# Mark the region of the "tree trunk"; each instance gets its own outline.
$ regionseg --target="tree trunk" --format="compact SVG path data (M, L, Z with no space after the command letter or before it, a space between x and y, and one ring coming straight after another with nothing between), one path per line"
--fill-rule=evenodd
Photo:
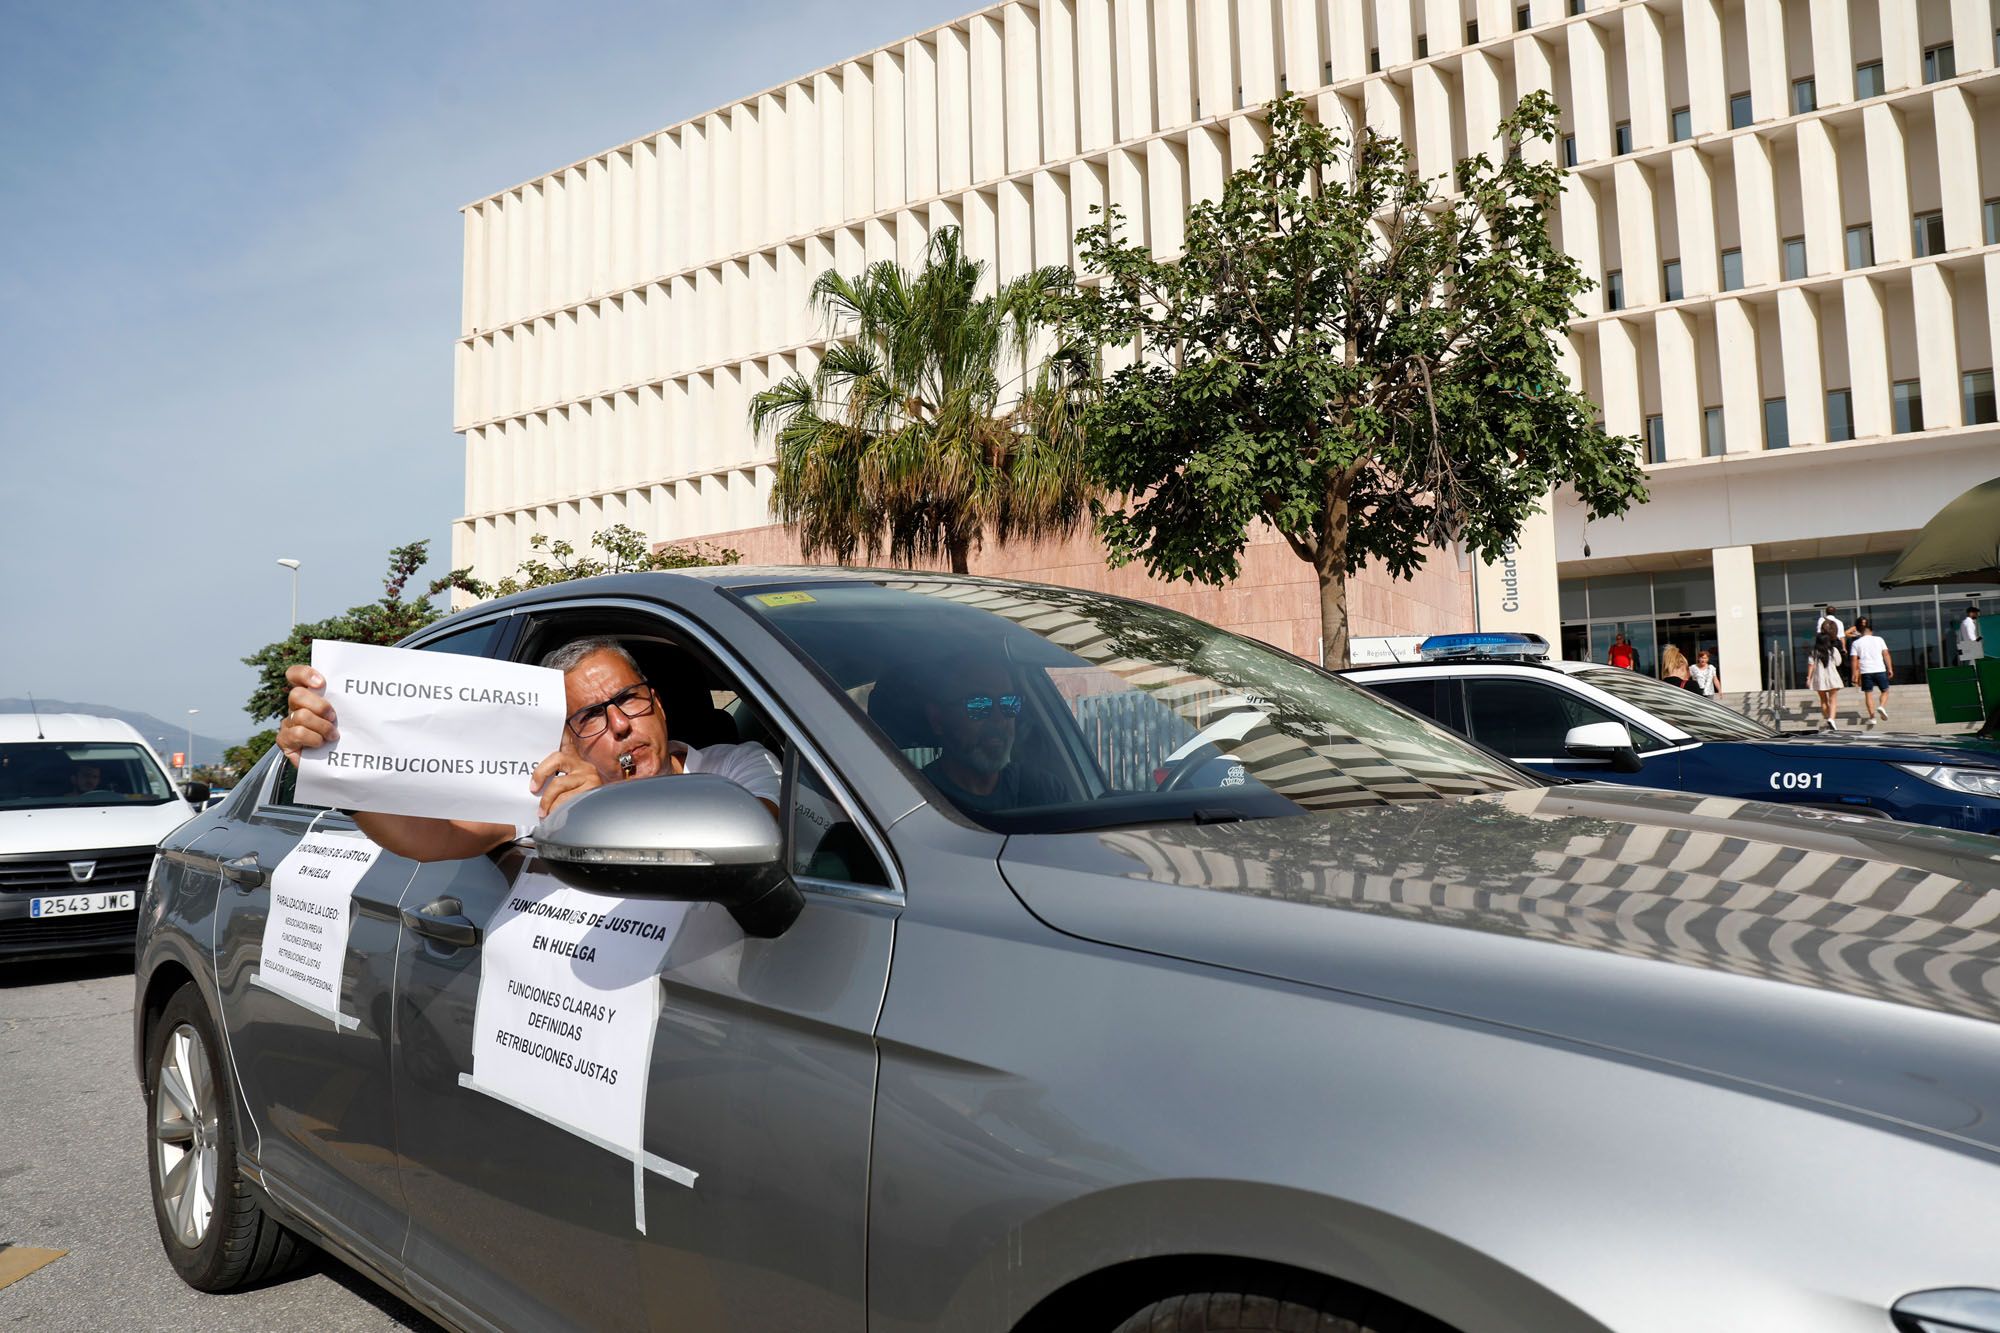
M1322 663L1329 671L1349 667L1349 624L1347 604L1347 548L1350 526L1349 493L1352 477L1343 475L1336 479L1327 494L1325 522L1319 531L1313 562L1319 585L1322 635Z
M1349 667L1349 627L1347 601L1347 577L1343 561L1329 565L1323 561L1317 563L1322 634L1322 665L1330 671Z
M948 553L950 558L952 571L956 574L969 574L969 541L961 539L948 542Z

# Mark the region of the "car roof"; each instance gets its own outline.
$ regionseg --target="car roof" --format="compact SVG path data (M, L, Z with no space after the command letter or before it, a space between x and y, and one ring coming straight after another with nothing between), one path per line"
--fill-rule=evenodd
M727 590L776 584L846 582L861 583L918 581L1021 591L1028 594L1055 591L1078 594L1109 601L1148 605L1117 594L1056 584L932 570L810 565L720 565L660 571L638 571L609 574L551 584L468 606L459 615L488 615L529 609L552 602L592 597L621 596L644 598L670 598L703 586ZM433 637L447 625L441 620L412 636L412 640Z
M1356 676L1381 672L1428 672L1470 670L1482 672L1500 668L1513 668L1538 671L1549 670L1565 674L1574 674L1584 669L1603 666L1597 663L1560 659L1464 658L1425 662L1378 663L1342 668L1339 673L1344 676Z
M0 742L30 742L41 740L53 743L80 741L120 741L144 744L142 736L127 723L114 718L74 713L0 713Z

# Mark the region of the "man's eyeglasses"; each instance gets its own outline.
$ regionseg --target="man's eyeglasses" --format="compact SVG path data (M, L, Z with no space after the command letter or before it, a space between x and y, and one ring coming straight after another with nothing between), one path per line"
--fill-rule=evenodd
M609 724L609 710L615 707L627 718L638 718L652 713L655 708L655 699L648 685L642 683L625 689L610 699L578 710L566 719L566 724L579 740L590 740L603 733Z
M965 697L962 702L967 717L975 721L985 721L997 714L1007 718L1017 718L1023 710L1023 700L1019 695L1009 694L994 696L982 694Z

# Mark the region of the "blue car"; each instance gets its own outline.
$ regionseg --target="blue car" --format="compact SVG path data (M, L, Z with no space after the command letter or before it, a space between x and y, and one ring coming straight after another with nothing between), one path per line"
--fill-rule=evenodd
M1974 738L1834 732L1784 735L1702 696L1626 670L1589 662L1465 659L1348 670L1347 679L1465 735L1529 768L1572 780L1599 781L1820 808L1984 833L2000 833L2000 744Z

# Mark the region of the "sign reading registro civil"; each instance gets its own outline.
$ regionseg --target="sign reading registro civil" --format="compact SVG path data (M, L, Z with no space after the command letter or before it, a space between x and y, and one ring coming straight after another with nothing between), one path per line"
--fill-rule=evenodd
M660 1000L659 974L690 909L689 903L639 898L623 899L566 887L531 861L485 927L473 1029L473 1072L459 1076L461 1085L542 1118L634 1163L636 1229L645 1232L641 1175L647 1169L692 1188L697 1173L644 1150L645 1097Z
M272 871L270 904L253 984L282 996L329 1020L338 1029L357 1027L357 1018L339 1011L354 889L384 849L363 837L309 831Z
M528 784L535 765L560 745L566 701L561 671L467 656L320 640L313 644L312 664L325 680L323 693L337 713L336 740L301 754L296 792L302 802L346 809L531 826L539 820L537 801Z

